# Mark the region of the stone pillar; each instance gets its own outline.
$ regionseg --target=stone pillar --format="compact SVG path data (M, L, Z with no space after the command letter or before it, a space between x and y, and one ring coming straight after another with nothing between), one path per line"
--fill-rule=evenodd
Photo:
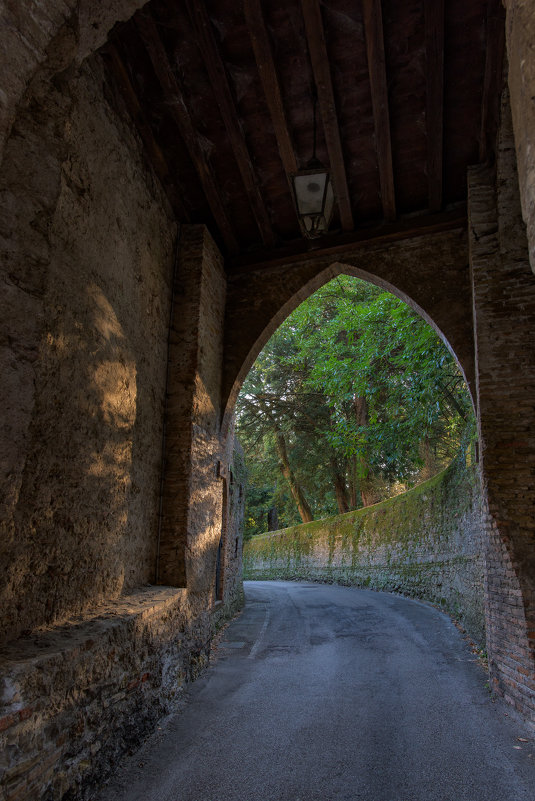
M222 515L222 482L220 478L221 442L220 436L222 352L226 282L221 256L207 229L201 225L182 226L178 263L174 286L174 301L170 335L165 460L160 537L158 583L189 588L194 593L211 593L213 586Z
M515 153L508 105L506 97L503 103L496 169L480 166L469 171L469 212L470 256L475 330L478 413L482 458L482 473L486 498L487 551L486 556L486 610L489 662L493 687L535 723L535 426L535 278L530 268L525 228L522 220L519 200Z

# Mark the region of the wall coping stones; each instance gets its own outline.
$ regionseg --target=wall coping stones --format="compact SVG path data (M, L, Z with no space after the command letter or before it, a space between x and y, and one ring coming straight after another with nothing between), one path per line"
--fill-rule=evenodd
M82 614L74 616L58 625L37 628L30 633L0 647L0 669L5 669L11 664L32 661L84 646L90 647L95 638L101 637L115 628L137 618L143 620L155 614L159 614L187 597L187 590L160 586L146 586L118 599L105 602Z

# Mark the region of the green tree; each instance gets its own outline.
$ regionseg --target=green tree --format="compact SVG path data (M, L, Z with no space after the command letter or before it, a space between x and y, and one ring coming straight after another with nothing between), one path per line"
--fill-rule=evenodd
M344 511L385 498L394 482L412 483L433 473L453 456L471 414L471 405L461 376L450 353L431 328L402 301L370 284L344 275L328 283L304 303L281 326L260 355L245 382L238 403L238 431L251 464L260 450L271 452L271 458L286 483L301 519L305 522L319 515Z

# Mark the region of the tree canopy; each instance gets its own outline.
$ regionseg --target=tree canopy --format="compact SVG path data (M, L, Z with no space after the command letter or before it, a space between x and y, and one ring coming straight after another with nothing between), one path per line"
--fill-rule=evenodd
M326 284L293 312L272 337L252 367L240 394L237 406L237 432L245 451L249 475L246 534L265 532L269 508L281 527L374 503L433 474L454 456L465 428L473 423L471 402L454 359L432 328L404 303L372 284L342 275Z

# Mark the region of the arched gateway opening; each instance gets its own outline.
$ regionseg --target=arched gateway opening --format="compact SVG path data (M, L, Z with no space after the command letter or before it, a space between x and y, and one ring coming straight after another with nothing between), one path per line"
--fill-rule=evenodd
M503 694L520 710L524 693L531 693L532 678L525 681L521 677L534 675L534 646L530 631L533 604L532 553L523 537L508 536L509 523L501 526L494 517L502 502L489 500L494 492L500 493L496 479L506 450L512 449L514 470L521 469L526 439L501 441L490 454L489 447L497 434L488 428L489 413L482 415L482 404L488 409L491 393L487 374L482 379L481 366L490 354L478 338L488 323L486 304L490 299L475 286L480 268L485 270L484 261L479 262L479 248L485 250L479 230L494 219L494 207L490 203L473 229L471 241L471 273L466 271L466 242L461 232L439 234L416 242L397 243L362 254L355 252L336 260L321 257L294 264L290 275L286 266L273 264L266 284L262 283L263 303L255 306L250 316L243 302L243 291L236 280L229 280L230 307L227 311L227 321L233 321L233 303L246 318L248 337L236 337L231 326L227 328L223 399L228 398L223 419L223 431L244 377L262 347L283 319L312 292L336 275L351 274L371 281L387 289L414 308L431 324L454 355L469 388L476 407L480 446L483 452L478 469L482 492L485 615L492 686ZM488 190L487 176L475 170L471 177L474 209ZM248 279L248 292L260 291L261 275L253 273ZM429 270L423 283L420 279L423 268L421 257L428 259ZM516 656L512 659L505 644L511 636ZM501 168L504 179L511 164L504 155ZM532 283L531 277L525 272L526 283ZM397 277L397 286L388 278ZM417 254L418 266L411 260Z
M248 483L245 510L245 578L313 578L399 591L440 604L461 621L481 648L485 647L483 599L484 558L480 506L480 486L475 457L475 424L471 399L454 359L431 327L414 311L381 286L347 275L347 267L337 264L337 273L290 314L268 341L248 374L237 401L237 434L244 449ZM415 485L422 485L404 497L398 497ZM268 529L285 531L267 535Z
M223 419L223 431L228 419L233 415L235 401L245 378L255 360L274 332L291 313L305 300L330 281L339 276L349 276L366 281L392 294L411 308L431 326L449 350L456 362L468 387L473 389L473 359L466 345L460 347L461 355L457 355L447 335L455 342L461 339L454 313L446 322L448 333L444 332L426 309L420 305L402 289L395 286L380 275L375 275L364 268L364 260L356 258L353 264L337 260L326 266L320 263L318 273L293 294L275 314L258 336L251 349L246 355L234 383L230 389ZM435 308L426 293L418 292L419 299L427 301L426 306L431 308L441 316L442 308ZM460 315L467 311L462 300L458 300ZM287 292L285 288L282 293L283 298Z

